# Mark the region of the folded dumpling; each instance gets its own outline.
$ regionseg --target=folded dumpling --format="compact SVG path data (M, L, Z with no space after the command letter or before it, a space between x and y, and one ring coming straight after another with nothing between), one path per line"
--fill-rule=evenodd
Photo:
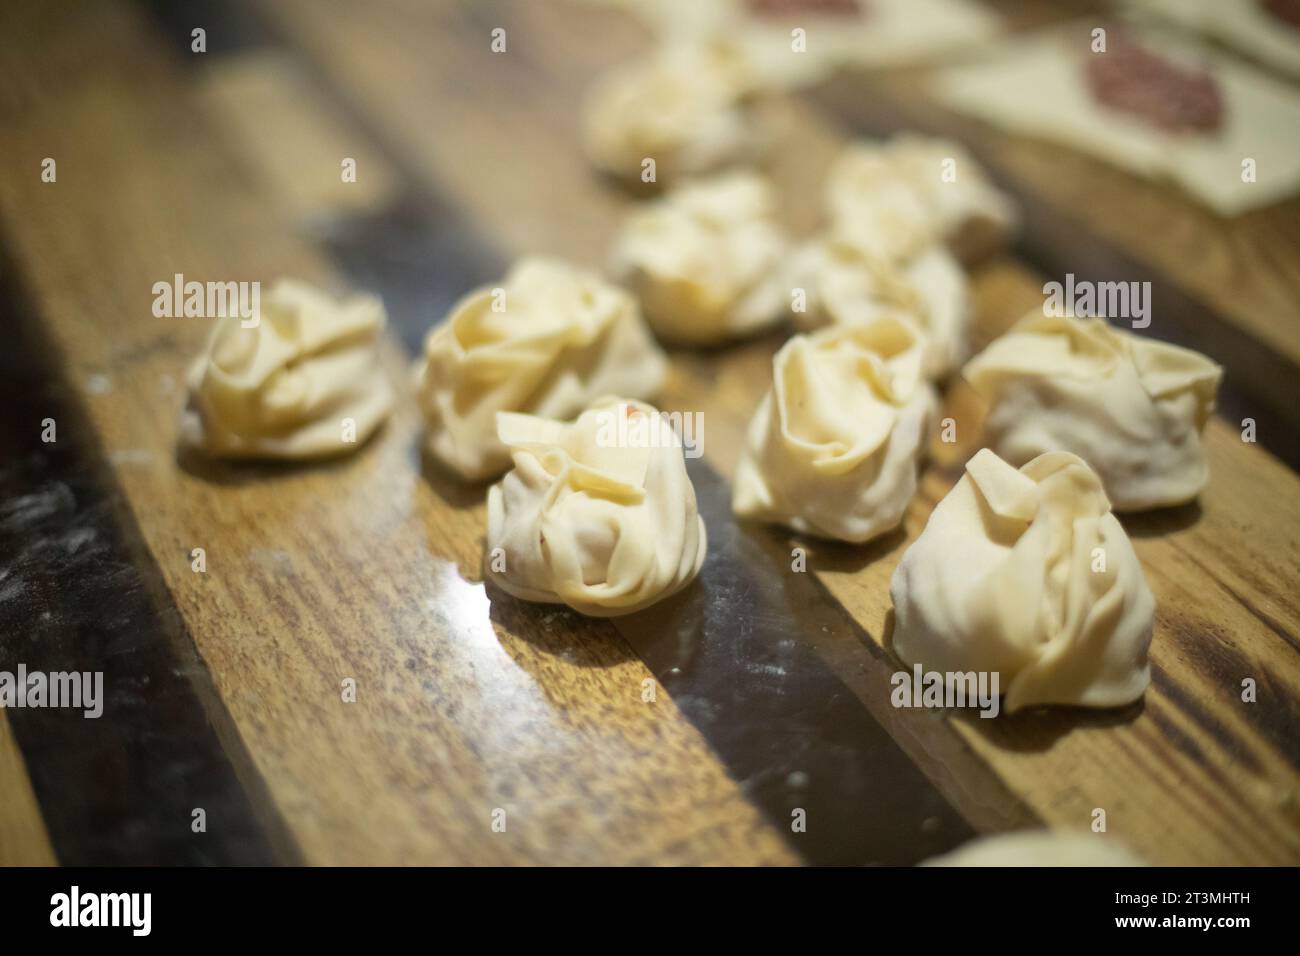
M780 268L788 244L773 220L774 197L769 181L752 172L737 172L687 184L632 214L623 226L613 256L612 271L639 297L649 323L661 338L678 343L708 345L751 334L779 321L789 310L788 293Z
M557 418L570 418L599 396L613 392L646 399L659 391L668 363L642 321L637 304L629 294L592 273L551 258L526 258L517 263L498 288L484 287L468 294L453 307L447 320L428 334L416 376L417 395L427 423L427 445L432 455L467 481L494 477L509 468L510 452L496 437L496 414L501 411L517 411Z
M1100 476L1113 506L1121 512L1183 503L1195 498L1207 481L1208 471L1200 435L1213 409L1223 369L1200 353L1114 329L1104 319L1046 315L1033 312L967 364L962 374L990 405L985 424L985 443L1015 465L1051 450L1068 450L1084 458Z
M1147 864L1114 838L1085 830L1070 831L1024 830L978 837L946 853L926 860L920 865L937 867L1139 867Z
M753 154L760 143L760 128L747 101L753 85L749 68L722 44L669 43L646 59L618 68L597 81L585 105L583 133L587 154L599 169L624 180L642 180L647 159L655 161L655 182L669 182L684 176L699 175Z
M392 407L394 394L381 369L378 347L386 320L383 304L376 296L358 295L340 301L307 283L284 278L261 297L258 321L249 325L236 316L218 319L204 350L187 372L188 402L181 419L180 443L214 457L294 459L334 456L354 451L382 424Z
M615 616L644 608L684 588L698 574L706 552L706 532L685 466L681 437L654 407L625 399L603 398L569 423L507 412L499 415L499 439L512 450L514 469L488 491L487 577L508 593L524 600L566 604L584 615Z
M834 225L877 253L904 262L934 243L945 243L962 261L975 261L1001 244L1015 227L1017 216L1014 204L991 183L979 163L958 142L904 133L883 142L857 142L846 147L829 172L825 188L825 202Z
M837 327L791 338L773 359L773 387L764 397L748 429L747 440L734 480L733 509L738 515L784 525L801 532L853 542L864 542L898 526L916 490L918 463L926 448L928 425L938 402L933 387L921 376L923 338L911 323L883 315L863 323Z
M905 317L925 332L924 373L932 379L942 378L966 356L967 331L973 310L967 277L956 259L940 244L924 248L900 264L859 244L844 234L833 233L805 244L793 255L787 268L788 285L805 293L804 308L792 311L795 323L806 330L829 324L859 323L886 314Z
M968 461L964 476L937 505L919 538L904 554L890 584L895 613L893 649L904 662L938 673L997 672L1007 712L1042 703L1114 708L1140 698L1150 680L1147 653L1152 634L1154 602L1131 543L1111 509L1098 476L1081 458L1067 452L1044 453L1018 470L984 448Z

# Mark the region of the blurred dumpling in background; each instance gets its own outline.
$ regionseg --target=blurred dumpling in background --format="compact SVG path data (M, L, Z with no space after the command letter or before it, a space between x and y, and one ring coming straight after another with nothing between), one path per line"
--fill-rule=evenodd
M588 95L583 114L583 137L587 155L598 168L617 178L635 182L644 181L647 159L654 162L654 183L673 183L682 177L702 174L733 163L752 161L762 147L761 129L748 101L754 82L747 64L719 44L677 43L653 50L646 58L617 68L597 80Z
M1006 712L1046 704L1098 707L1121 707L1141 697L1150 681L1148 657L1155 603L1130 540L1112 511L1097 475L1078 457L1065 451L1043 454L1017 470L986 447L966 463L965 474L935 508L919 538L905 552L890 582L895 618L892 647L903 662L938 673L997 672Z
M864 248L895 261L906 261L936 243L944 244L965 263L979 260L1005 243L1015 227L1017 216L1015 204L992 184L978 162L959 144L950 140L902 133L885 142L853 142L843 150L827 176L824 199L834 229L848 236Z
M649 405L615 398L600 399L570 423L505 412L499 416L499 440L512 450L514 469L489 490L485 567L487 578L513 596L530 601L565 604L587 616L611 616L632 613L674 594L693 580L703 564L707 545L706 531L686 468L680 438L658 411Z
M798 531L850 542L865 542L897 527L916 491L918 464L925 451L928 425L937 405L937 394L921 374L922 338L914 325L890 316L791 338L773 359L773 383L751 422L733 484L733 509L738 516L784 525Z
M1222 367L1197 352L1115 329L1103 320L1031 313L967 364L962 375L990 406L984 424L986 444L1012 464L1020 465L1045 452L1064 449L1082 457L1099 475L1116 510L1128 511L1179 504L1195 499L1209 477L1200 436L1214 408Z
M788 244L774 220L774 197L769 181L751 172L736 172L684 184L661 199L634 210L622 226L610 264L615 275L636 294L655 333L668 342L709 346L752 334L780 321L789 312L788 291L780 270Z
M756 67L758 82L771 89L787 89L818 81L839 67L892 67L929 60L968 46L984 43L1001 31L1000 21L984 4L971 0L597 0L639 15L660 38L671 41L687 37L727 43Z
M1112 837L1087 831L1035 831L1031 830L978 837L947 853L924 861L922 866L955 867L1139 867L1147 864Z
M876 252L868 251L847 235L833 233L802 245L786 266L787 283L792 290L802 290L805 297L801 307L794 305L792 314L795 324L806 330L830 324L853 324L869 321L881 315L904 316L924 332L923 373L931 379L942 378L965 358L967 331L973 310L967 277L957 261L941 245L924 248L903 264L896 264Z
M497 412L514 411L564 419L575 414L596 398L613 392L644 399L656 394L666 374L667 360L646 329L634 298L592 272L549 258L525 258L514 266L498 288L483 287L468 294L453 307L446 321L429 332L416 374L417 396L427 424L427 447L433 456L465 480L480 480L498 475L510 466L509 449L497 439Z
M305 282L283 278L261 300L256 324L246 326L239 316L222 317L215 326L203 353L188 371L189 399L181 419L180 444L214 457L290 459L330 457L355 451L384 422L393 405L393 392L381 369L379 346L387 315L380 299L362 294L339 300Z

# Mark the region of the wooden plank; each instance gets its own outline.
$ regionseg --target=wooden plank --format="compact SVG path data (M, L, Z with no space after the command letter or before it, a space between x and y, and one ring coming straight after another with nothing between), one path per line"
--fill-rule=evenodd
M1300 632L1295 603L1297 481L1294 474L1216 420L1207 436L1214 477L1200 507L1128 521L1160 605L1153 657L1158 678L1143 707L1115 715L1054 712L989 722L932 722L965 742L1044 819L1059 826L1087 827L1094 807L1107 809L1112 830L1153 861L1163 863L1296 862L1300 857L1294 739L1296 687L1294 635ZM599 70L628 55L636 40L588 45L577 22L557 23L563 6L547 10L548 26L531 31L533 7L509 8L512 43L531 52L526 62L490 58L475 42L482 23L439 20L439 54L405 52L396 36L429 31L429 13L392 13L377 23L346 7L291 2L267 7L355 103L380 104L370 115L404 168L447 195L508 254L541 249L599 263L625 198L592 175L575 151L571 127L581 89ZM881 646L887 640L888 580L898 557L957 474L971 446L940 448L901 538L862 550L815 546L812 563L827 588ZM764 386L771 341L702 357L676 356L669 407L706 409L710 419L706 458L726 475L738 450L738 435ZM769 164L802 215L815 203L817 172L835 135L826 120L776 104L769 108L796 125L785 128L787 146ZM978 339L986 341L1040 301L1042 278L1006 260L977 274ZM858 678L864 655L829 647L827 653L867 701L883 699L879 667ZM402 90L437 90L466 71L481 81L448 97L403 95ZM1237 696L1241 678L1249 676L1273 691L1256 705L1242 705ZM958 391L948 397L960 422L977 420L968 398ZM540 188L502 198L502 185L524 177ZM504 169L493 163L508 142L521 163ZM483 135L479 126L500 122L502 140ZM916 731L923 739L950 741L937 732ZM556 45L546 54L537 49L545 35ZM1273 514L1260 511L1259 501L1277 502ZM558 204L571 211L557 221Z
M12 734L8 720L0 710L0 866L52 866L58 862L49 841L39 807L29 781L22 755Z
M358 132L319 102L317 93L294 60L274 51L256 50L207 60L200 74L200 94L232 134L233 143L243 157L246 175L259 178L258 194L275 199L289 216L311 226L344 216L378 213L396 198L395 174ZM354 161L353 178L344 180L342 164L346 158Z
M794 858L717 764L697 732L664 694L649 705L640 696L648 673L606 625L557 611L540 630L494 605L491 620L477 575L484 512L477 498L446 496L419 475L414 404L407 400L375 442L352 460L310 469L176 467L173 454L180 376L207 332L204 322L153 318L151 284L179 272L193 278L266 279L290 273L330 284L331 271L293 236L282 210L257 190L196 92L129 7L115 8L113 57L135 62L136 70L91 86L69 85L0 133L0 153L7 165L0 192L5 228L69 375L104 375L113 388L88 409L147 544L240 737L306 861L314 863L786 863ZM58 184L34 190L20 176L44 154L61 157ZM5 61L28 41L21 19L0 44ZM207 549L208 573L193 573L188 555L194 546ZM405 381L405 361L390 347L386 358L394 381ZM344 677L359 681L357 704L339 700ZM506 832L492 830L496 808L507 810ZM338 585L365 581L361 592Z

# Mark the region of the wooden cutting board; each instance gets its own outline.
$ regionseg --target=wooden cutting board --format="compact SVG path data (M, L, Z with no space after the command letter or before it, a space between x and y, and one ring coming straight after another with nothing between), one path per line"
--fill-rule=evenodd
M705 456L691 467L711 541L700 582L669 602L615 623L517 602L482 586L483 488L461 486L423 458L409 388L387 428L352 459L318 466L209 465L175 455L183 370L208 333L204 321L153 317L151 285L172 276L273 280L282 274L382 293L390 311L387 370L402 387L422 336L460 294L533 251L600 266L631 196L596 177L576 148L580 100L595 75L647 47L643 29L620 14L583 3L252 2L204 12L197 23L168 5L9 2L0 34L0 228L4 312L15 343L4 360L4 464L0 474L0 668L104 670L108 704L97 722L58 711L0 710L0 862L615 864L913 863L980 833L1030 826L1087 829L1104 809L1107 834L1158 865L1300 863L1300 646L1296 370L1300 352L1300 247L1296 201L1226 223L1159 189L1074 155L965 124L926 102L921 72L847 77L762 106L775 138L762 164L782 188L784 220L799 235L818 227L821 174L846 137L905 126L960 134L1026 207L1026 230L1015 248L974 272L978 348L1041 302L1045 271L1150 279L1156 286L1154 336L1201 346L1228 368L1222 413L1206 431L1212 481L1198 504L1124 519L1157 599L1152 686L1139 705L1105 714L1055 708L987 721L890 707L889 575L978 442L978 411L959 386L945 396L961 441L936 447L903 531L863 547L833 546L731 521L727 483L781 335L710 353L675 353L663 409L705 412ZM1257 418L1260 442L1242 442L1240 418ZM490 54L490 31L507 29L508 53ZM340 183L342 159L357 160L358 182ZM808 549L808 572L791 571L793 547ZM43 158L57 159L57 183L40 182ZM195 26L207 29L207 53L190 52ZM58 421L57 443L39 441L44 419ZM1245 678L1259 686L1255 703L1240 699ZM206 572L192 570L192 549L204 548Z

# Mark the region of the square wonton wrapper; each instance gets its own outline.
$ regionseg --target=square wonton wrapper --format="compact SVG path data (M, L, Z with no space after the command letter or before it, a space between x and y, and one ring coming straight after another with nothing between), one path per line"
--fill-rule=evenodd
M1090 49L1093 22L1078 22L1031 37L1010 39L982 62L946 69L936 80L936 93L943 103L1010 131L1064 143L1140 175L1174 180L1199 201L1227 217L1275 202L1300 190L1300 92L1226 55L1196 47L1160 31L1126 26L1136 41L1158 52L1199 57L1221 85L1224 103L1224 127L1211 134L1170 134L1140 119L1095 102L1080 64L1083 57L1095 55ZM1257 182L1242 182L1242 161L1248 157L1256 161Z

